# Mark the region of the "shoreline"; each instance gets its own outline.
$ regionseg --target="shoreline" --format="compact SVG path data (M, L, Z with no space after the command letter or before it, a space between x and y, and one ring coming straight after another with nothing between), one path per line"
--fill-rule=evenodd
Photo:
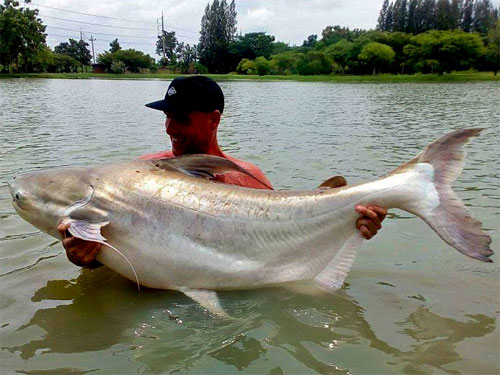
M441 76L437 74L394 75L390 74L370 75L321 75L305 76L295 75L279 76L267 75L263 76L253 75L223 74L205 74L217 81L229 80L236 81L284 81L317 82L352 83L408 83L457 82L500 81L500 73L496 76L491 72L472 73L466 72L458 72L456 73L446 74ZM17 74L0 74L0 79L18 78L33 79L41 78L48 79L93 79L116 80L170 80L182 74L142 73L112 74L106 73L19 73Z

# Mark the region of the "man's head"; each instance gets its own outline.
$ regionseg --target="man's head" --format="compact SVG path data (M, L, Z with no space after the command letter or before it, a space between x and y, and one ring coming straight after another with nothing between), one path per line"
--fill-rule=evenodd
M224 97L221 89L216 82L205 76L176 77L170 84L164 99L146 104L147 107L163 111L167 117L165 124L167 133L170 137L172 142L172 151L175 156L196 153L209 153L212 146L217 145L216 132L224 106Z

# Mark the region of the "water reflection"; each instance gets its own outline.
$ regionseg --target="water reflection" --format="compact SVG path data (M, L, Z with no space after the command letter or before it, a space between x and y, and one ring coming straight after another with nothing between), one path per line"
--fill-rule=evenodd
M76 353L100 350L106 349L122 341L125 337L123 332L126 327L134 323L135 307L134 293L127 280L107 269L103 268L93 271L84 270L76 280L54 280L48 281L46 286L36 291L31 300L42 305L50 305L55 307L38 309L31 320L26 324L20 327L17 331L27 330L33 325L41 328L46 332L42 339L34 340L22 346L9 348L12 352L19 351L22 359L28 359L39 353ZM145 291L143 301L148 299L150 293ZM129 303L124 302L128 297L132 298ZM139 308L145 308L142 303Z
M485 336L495 330L496 320L482 314L468 315L465 322L437 315L423 305L413 312L401 324L404 334L413 339L412 350L404 351L379 339L365 318L363 308L343 289L334 295L306 296L276 288L242 292L221 293L221 302L234 319L222 320L212 316L181 294L147 289L140 293L134 291L133 284L105 268L92 271L85 271L75 280L52 280L34 294L31 301L55 307L40 308L28 323L17 330L22 331L36 325L45 331L43 338L34 340L20 346L3 347L13 353L18 352L24 360L46 353L72 353L97 352L125 342L132 356L145 365L150 373L160 373L174 371L214 371L222 364L237 371L246 370L254 372L256 364L268 362L274 364L273 373L294 373L306 371L315 373L344 374L350 373L365 353L362 347L369 347L387 356L393 371L411 374L438 370L448 372L445 366L462 359L456 350L457 344L467 338ZM180 319L158 306L172 310Z
M462 322L449 318L442 317L432 312L428 309L422 306L414 312L410 314L407 320L402 324L409 323L413 326L404 330L405 333L416 340L417 344L412 345L414 349L411 353L411 359L406 359L409 363L405 368L405 373L412 374L425 372L425 366L451 373L454 372L447 370L444 366L462 359L456 351L457 344L466 338L477 337L481 337L494 331L496 324L495 319L482 314L470 315L466 315L468 322ZM410 353L405 353L406 357Z

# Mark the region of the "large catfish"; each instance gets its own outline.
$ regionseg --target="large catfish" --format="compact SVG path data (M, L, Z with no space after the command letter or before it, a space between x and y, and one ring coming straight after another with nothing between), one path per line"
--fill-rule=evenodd
M55 226L62 220L70 224L69 231L74 237L106 244L97 257L99 261L127 278L147 287L180 290L213 311L221 311L214 291L257 288L301 280L314 280L321 288L332 289L341 286L354 260L355 252L363 242L355 226L358 215L353 208L358 204L374 204L389 208L398 208L419 216L446 242L467 256L486 262L491 262L490 237L481 230L480 223L474 219L451 189L451 184L461 172L465 154L463 147L470 137L477 136L482 129L465 129L449 133L431 144L415 158L376 181L333 189L318 189L307 191L281 191L257 190L213 182L214 175L233 171L246 172L228 160L209 156L188 156L172 159L130 162L48 170L19 176L10 183L13 205L20 216L38 228L56 238L60 238Z

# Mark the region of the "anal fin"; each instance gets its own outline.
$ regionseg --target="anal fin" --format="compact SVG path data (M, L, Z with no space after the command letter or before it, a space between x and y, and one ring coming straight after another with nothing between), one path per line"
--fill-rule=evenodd
M348 239L338 253L322 271L315 277L314 281L319 285L321 289L328 291L333 291L341 288L346 278L348 273L354 262L357 249L363 244L363 238L358 231L348 238Z
M229 318L229 317L221 305L219 300L215 291L210 290L202 289L181 288L179 290L192 299L197 302L211 313L224 318Z

